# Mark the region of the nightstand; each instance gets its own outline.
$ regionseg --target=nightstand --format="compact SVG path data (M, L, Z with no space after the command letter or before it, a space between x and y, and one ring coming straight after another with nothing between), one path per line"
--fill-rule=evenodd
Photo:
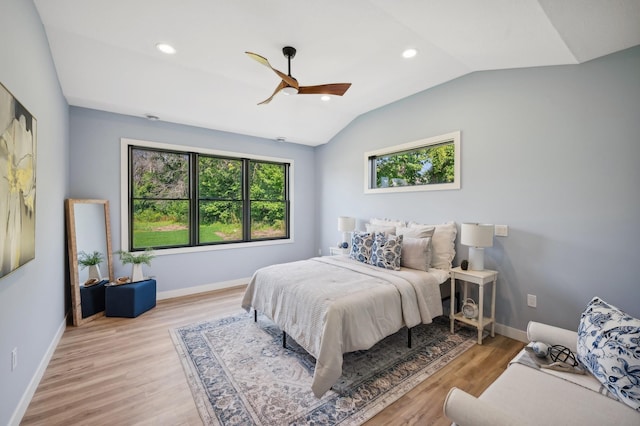
M469 283L476 284L479 286L478 318L469 319L464 316L462 312L456 313L454 299L451 299L450 317L451 333L454 333L454 326L456 320L477 328L478 332L478 344L482 344L482 336L484 327L491 325L491 337L495 337L495 308L496 286L498 271L484 269L480 271L470 270L462 270L459 266L450 270L451 280L451 294L455 294L456 283L456 279L463 281L463 289L462 304L467 300ZM490 285L492 292L491 300L490 317L484 316L484 289L485 285Z
M343 255L345 256L349 254L349 248L345 249L338 247L330 247L329 249L330 255Z

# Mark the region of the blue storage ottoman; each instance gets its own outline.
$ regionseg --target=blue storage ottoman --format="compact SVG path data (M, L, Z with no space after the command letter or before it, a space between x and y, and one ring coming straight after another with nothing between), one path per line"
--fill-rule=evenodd
M105 310L105 286L108 282L108 280L103 280L96 284L88 287L83 285L80 288L81 310L83 319Z
M105 290L105 315L108 317L123 317L134 318L156 306L156 279L151 279L115 286L107 286Z

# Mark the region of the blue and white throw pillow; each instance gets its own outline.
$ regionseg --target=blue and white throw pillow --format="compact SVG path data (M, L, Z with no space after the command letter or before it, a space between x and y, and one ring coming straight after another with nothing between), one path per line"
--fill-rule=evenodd
M395 270L400 270L403 236L386 235L383 233L376 233L374 238L373 247L371 255L371 264L378 267Z
M577 351L578 360L614 395L622 402L634 409L640 411L640 320L629 315L612 305L608 304L596 296L591 301L582 315L578 330Z
M373 244L373 235L368 232L354 232L352 236L351 245L350 258L365 263L369 263L370 261Z

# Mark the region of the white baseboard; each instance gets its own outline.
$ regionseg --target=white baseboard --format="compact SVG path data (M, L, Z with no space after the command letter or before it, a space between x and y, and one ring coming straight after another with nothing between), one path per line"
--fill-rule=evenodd
M8 423L11 426L18 426L27 410L30 403L43 376L56 349L63 335L66 328L67 318L67 314L65 316L40 363L31 380L20 401Z
M242 279L213 283L197 286L176 290L165 291L157 293L157 300L160 300L178 297L207 292L211 291L218 290L246 285L250 280L250 278L242 278Z
M496 323L495 332L498 334L520 341L524 343L528 343L529 342L526 331L521 330L506 326L502 324Z

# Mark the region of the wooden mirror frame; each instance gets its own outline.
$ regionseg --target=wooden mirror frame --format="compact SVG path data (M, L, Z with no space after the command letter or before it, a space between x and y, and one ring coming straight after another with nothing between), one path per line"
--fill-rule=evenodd
M106 240L106 253L105 257L108 271L108 278L110 282L114 282L113 263L109 209L109 204L108 200L91 199L65 199L65 211L67 234L68 255L71 292L72 313L73 325L78 326L104 315L104 311L99 312L84 318L82 317L81 294L80 289L78 256L76 219L75 206L79 204L101 204L104 208L104 229Z

